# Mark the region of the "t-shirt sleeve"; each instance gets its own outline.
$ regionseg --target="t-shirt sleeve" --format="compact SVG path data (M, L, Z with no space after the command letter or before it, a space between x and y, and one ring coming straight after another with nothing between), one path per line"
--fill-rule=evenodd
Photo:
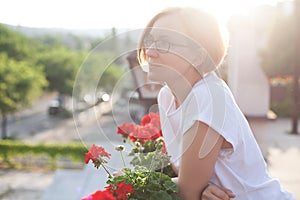
M229 113L235 110L230 107L230 96L224 87L216 84L202 84L196 88L192 91L192 95L189 96L189 101L185 104L183 109L182 128L183 128L182 132L185 133L196 121L200 121L206 124L212 128L221 135L229 142L233 145L234 149L238 139L233 137L233 134L237 132L237 127L234 126L234 113ZM231 118L228 118L230 114Z
M166 86L165 86L161 88L158 94L158 95L157 99L160 112L166 112L166 109L167 111L169 104L170 106L170 103L172 96Z

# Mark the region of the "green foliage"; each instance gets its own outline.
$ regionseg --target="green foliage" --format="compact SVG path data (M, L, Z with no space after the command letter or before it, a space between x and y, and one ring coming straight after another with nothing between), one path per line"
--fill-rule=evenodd
M84 54L80 54L77 52L69 50L63 47L58 47L56 48L52 48L40 53L37 63L45 67L45 71L46 77L49 82L49 89L52 90L57 91L62 94L71 95L77 71L81 64L82 63Z
M133 166L143 166L150 170L154 169L154 170L158 172L162 172L170 177L174 177L178 176L176 174L172 168L169 161L169 157L165 154L158 154L155 152L150 152L148 153L142 153L138 154L135 156L133 158L130 162Z
M70 33L66 34L62 34L57 33L59 34L55 34L55 36L46 34L35 38L36 41L45 45L47 49L48 48L55 47L59 47L63 46L69 49L71 49L77 51L87 50L91 47L90 46L87 42L92 42L90 41L84 41L88 39L87 38L83 38L81 37Z
M32 56L36 52L34 46L37 45L37 44L23 35L17 32L10 30L5 27L1 25L0 26L0 52L5 52L8 56L8 57L13 59L19 61L26 59L27 59Z
M293 100L292 101L293 95L293 87L292 82L290 82L283 85L284 88L285 86L286 92L286 93L280 101L278 100L274 100L272 101L270 106L272 111L275 112L278 117L291 117ZM298 108L300 111L300 104L298 104ZM299 78L298 84L300 84L300 80ZM299 89L298 94L300 94L300 90Z
M62 144L31 144L17 141L7 140L0 140L0 156L1 160L11 165L13 165L12 161L11 161L13 157L17 156L36 155L47 155L54 162L56 158L61 157L68 157L76 161L82 162L82 160L84 160L86 148L81 144L80 143Z
M120 79L124 72L124 70L117 65L116 64L112 64L108 66L101 77L101 78L99 81L98 87L102 88L106 91L108 92L112 92L115 86Z
M36 66L43 66L46 78L49 83L49 89L56 91L62 94L71 95L78 70L88 53L83 50L89 50L91 46L95 45L93 40L89 38L82 38L72 34L51 36L47 35L41 36L34 38L28 38L20 33L17 32L0 25L0 53L4 51L8 58L18 61L25 61L33 67ZM110 92L123 73L119 66L113 63L113 59L112 54L116 54L118 50L118 41L114 38L100 51L94 51L86 62L88 66L83 68L88 72L84 80L79 84L93 83L92 87L96 88L99 87L105 91ZM116 35L116 30L112 29L112 34ZM103 39L97 39L96 42L103 41ZM86 91L84 87L81 91ZM92 86L88 86L89 90ZM106 51L112 51L109 53Z
M1 53L0 56L0 111L2 115L6 115L14 112L28 105L36 98L41 94L42 90L47 84L47 82L44 77L43 70L42 66L31 67L27 62L23 61L17 61L10 59L5 54Z
M289 16L285 14L281 11L276 11L272 18L270 23L272 24L267 43L266 47L259 52L261 59L261 65L263 69L266 73L268 77L282 76L289 75L293 74L294 50L295 46L293 42L295 37L294 33L293 16Z
M125 180L125 184L132 184L135 193L128 198L132 200L134 199L143 200L153 199L151 200L172 199L181 199L177 194L178 192L178 188L176 184L172 181L170 177L162 173L158 172L154 172L142 166L135 166L134 169L125 168L123 169L124 175L112 177L107 181L108 184L115 185Z
M96 91L102 91L111 92L119 79L123 75L124 71L121 67L113 63L112 63L114 58L112 53L106 51L102 52L97 51L93 51L87 58L80 68L78 72L78 76L76 78L76 83L74 86L74 91L73 95L79 98L83 97L86 94L94 93Z
M129 156L133 156L132 160L130 162L131 165L136 166L141 166L145 167L151 171L154 170L162 172L170 177L175 177L177 176L170 164L170 158L167 154L160 152L164 149L160 142L158 142L154 140L146 140L142 146L137 142L136 141L135 145L132 150L129 154Z

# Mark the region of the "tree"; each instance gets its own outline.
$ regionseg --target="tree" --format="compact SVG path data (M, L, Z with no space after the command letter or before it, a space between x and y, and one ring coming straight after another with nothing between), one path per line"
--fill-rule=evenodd
M293 104L291 109L292 119L292 128L291 133L297 134L298 121L299 99L299 93L298 95L299 87L299 44L299 16L300 10L299 0L294 0L294 7L295 7L293 15L288 15L284 13L282 9L277 11L273 19L273 27L270 32L269 40L266 48L261 52L261 56L262 60L261 64L268 77L285 76L289 76L293 77L293 92L292 96L293 100Z
M260 54L261 56L261 65L263 69L268 77L285 76L293 74L293 55L294 49L292 43L293 43L292 39L294 34L292 16L287 15L281 11L278 11L274 14L272 23L273 25L271 28L268 41L265 49L261 50Z
M35 52L35 48L38 44L34 41L27 38L23 35L20 33L10 30L5 27L0 25L0 52L5 52L7 55L9 57L19 61L22 60L27 59L32 57L32 56Z
M38 59L37 64L45 66L45 71L46 77L49 83L49 89L53 91L57 91L61 94L68 95L72 95L73 86L75 79L76 74L83 60L85 54L76 52L76 51L69 50L63 47L56 47L47 50L41 53Z
M77 51L86 50L90 48L90 41L91 39L76 35L71 33L67 33L63 34L64 33L58 34L60 33L53 35L46 34L33 38L37 43L40 43L44 45L48 48L50 48L54 46L60 47L62 46L66 47L70 49L77 50Z
M88 55L85 61L81 66L81 67L78 71L78 75L77 75L73 93L77 97L75 98L80 98L86 94L95 92L97 90L103 90L107 92L112 92L117 82L121 77L124 73L126 71L112 61L116 60L113 53L109 52L104 52L94 51Z
M16 61L9 58L5 53L1 53L0 56L0 113L2 117L2 137L3 139L7 138L7 115L13 113L31 104L33 100L41 94L43 87L47 86L47 82L44 76L43 72L43 68L41 66L37 66L31 67L27 62L23 61Z
M294 68L294 82L293 87L294 91L293 98L292 126L292 130L291 133L294 134L298 134L298 125L299 105L299 92L298 94L299 88L300 66L300 60L299 56L300 50L300 35L299 37L300 31L300 19L299 21L300 13L300 0L295 0L294 3L294 8L295 6L294 12L294 16L295 35L294 39L295 41L293 46L295 51L294 56L294 64L293 62Z

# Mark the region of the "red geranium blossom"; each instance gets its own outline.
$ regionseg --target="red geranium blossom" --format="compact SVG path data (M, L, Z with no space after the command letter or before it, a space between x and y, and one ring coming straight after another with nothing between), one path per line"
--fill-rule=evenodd
M119 126L118 127L117 133L122 135L124 138L128 138L130 140L134 142L138 140L143 143L143 141L156 139L162 136L160 124L160 117L158 111L157 113L151 112L143 117L141 121L141 125L137 125L133 123L126 123L126 122Z
M116 200L116 199L112 194L105 190L106 191L101 191L99 190L95 192L87 197L82 198L81 200Z
M137 125L133 123L124 123L118 127L117 133L122 135L125 138L130 140L134 142L137 141L141 142L141 144L148 140L154 140L162 136L160 124L160 118L159 113L157 113L151 112L143 117L140 125Z
M139 126L137 127L137 131L135 133L131 133L129 136L129 139L134 140L132 141L140 140L144 141L154 139L154 140L162 136L161 132L162 131L151 124L147 124L144 126Z
M106 191L112 194L114 194L114 189L112 185L107 185L109 186L105 186Z
M115 192L118 200L126 200L128 199L128 195L126 194L133 194L134 192L133 186L130 184L125 184L125 182L123 181L119 183L117 187Z
M149 114L147 115L146 115L142 118L141 123L142 126L147 124L151 122L151 118Z
M159 129L161 128L160 120L160 116L158 112L156 113L149 113L151 120L151 124Z
M152 112L148 114L143 117L141 121L141 125L144 126L148 124L151 124L157 128L160 129L160 117L158 112L156 113Z
M97 147L94 143L90 148L88 152L89 153L86 153L85 163L87 164L90 161L88 160L92 160L95 164L95 162L99 162L100 164L105 161L103 157L105 157L110 158L111 154L107 153L103 147L98 146Z
M123 135L125 137L126 137L131 133L137 132L136 131L137 129L135 124L133 123L125 123L127 122L123 123L122 125L118 126L118 128L117 133Z
M124 179L123 181L119 183L115 186L116 185L109 185L105 187L106 191L115 196L117 200L127 200L129 195L127 194L134 194L134 189L132 185L133 184L125 184Z
M140 142L144 141L152 139L151 138L151 134L152 136L151 132L156 132L156 129L154 127L138 126L137 127L137 131L135 132L130 133L128 137L130 140L135 142L135 141L139 140Z

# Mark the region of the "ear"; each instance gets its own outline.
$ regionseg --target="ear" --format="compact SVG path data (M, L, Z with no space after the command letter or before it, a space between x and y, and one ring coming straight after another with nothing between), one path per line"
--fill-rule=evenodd
M192 63L193 65L197 70L200 74L204 74L209 72L215 69L216 67L215 63L213 61L207 51L203 48L198 48L195 53L196 53L193 63Z
M195 49L193 53L193 57L191 61L192 65L196 68L198 69L198 68L204 64L207 56L208 56L207 52L204 48L200 47L196 49Z

